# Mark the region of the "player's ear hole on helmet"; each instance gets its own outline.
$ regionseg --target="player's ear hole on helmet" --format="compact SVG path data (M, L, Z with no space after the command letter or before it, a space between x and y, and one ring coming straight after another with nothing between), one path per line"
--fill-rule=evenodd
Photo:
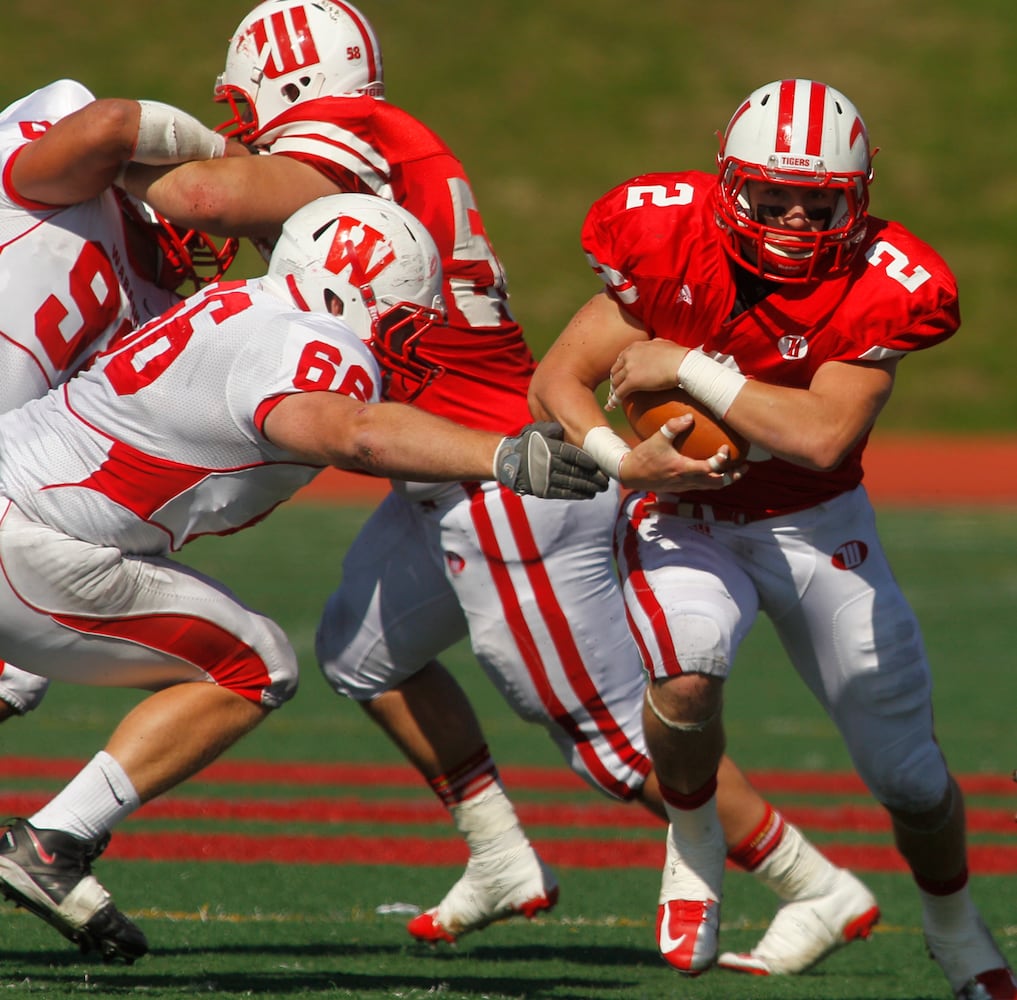
M345 308L343 300L334 292L329 289L324 289L324 300L327 312L333 316L342 316Z
M299 80L299 83L288 83L281 88L281 92L284 99L292 104L297 103L300 99L302 92L307 88L311 81L309 77L304 77Z

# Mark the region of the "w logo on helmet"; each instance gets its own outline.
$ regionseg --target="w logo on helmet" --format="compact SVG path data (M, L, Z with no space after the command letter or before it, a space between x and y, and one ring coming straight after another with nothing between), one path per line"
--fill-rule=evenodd
M251 44L264 62L264 73L267 78L274 79L320 62L320 57L308 23L307 12L303 7L297 6L286 10L275 11L265 18L252 23L242 44Z
M325 269L338 275L349 266L352 271L352 283L357 284L373 281L379 273L396 260L396 253L391 243L383 234L354 217L339 215L332 243L324 262Z

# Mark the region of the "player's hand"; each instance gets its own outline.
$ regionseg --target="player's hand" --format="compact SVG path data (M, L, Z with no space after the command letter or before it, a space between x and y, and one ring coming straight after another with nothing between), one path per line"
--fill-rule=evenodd
M609 481L592 457L581 449L563 441L563 429L559 424L551 422L537 422L524 427L517 436L503 438L495 454L494 475L499 483L517 494L553 499L587 499L606 489Z
M612 410L629 394L636 391L650 391L674 388L677 384L677 370L689 349L670 341L656 340L631 343L621 351L610 370L610 392L605 409Z
M621 461L620 472L622 485L630 489L677 493L693 490L720 490L742 478L747 469L747 465L733 463L724 445L716 455L703 460L689 458L676 451L672 443L675 437L687 430L694 418L689 414L669 420L660 431L638 444Z

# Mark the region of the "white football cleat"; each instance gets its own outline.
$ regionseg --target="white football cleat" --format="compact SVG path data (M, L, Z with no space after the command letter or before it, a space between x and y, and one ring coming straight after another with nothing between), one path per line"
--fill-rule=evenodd
M516 916L532 919L537 913L551 910L558 901L559 889L554 873L543 863L530 844L526 843L483 860L471 858L464 873L438 905L415 917L407 925L407 930L417 940L435 943L441 941L453 943L465 934L481 929L496 921Z
M847 870L841 869L830 892L811 899L790 901L781 906L764 935L755 947L748 953L723 952L718 961L718 966L733 971L763 976L798 974L812 967L841 947L855 940L868 938L880 915L878 904L871 892Z
M980 917L974 916L963 934L947 935L933 933L926 922L925 939L931 957L937 961L947 978L957 1000L1017 1000L1017 980Z
M673 824L668 830L666 859L663 872L656 927L658 947L664 960L685 976L696 977L714 965L717 957L720 914L720 891L726 859L726 848L718 824L714 837L692 848L683 843L680 854Z

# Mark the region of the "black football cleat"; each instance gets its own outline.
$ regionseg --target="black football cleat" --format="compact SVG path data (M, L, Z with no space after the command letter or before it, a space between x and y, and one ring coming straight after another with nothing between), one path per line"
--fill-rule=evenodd
M5 830L0 838L0 894L41 918L78 946L84 955L96 950L106 962L120 961L130 964L147 953L148 945L144 933L116 908L108 892L91 873L91 864L107 846L110 837L84 840L58 830L36 829L26 819L16 818L4 821Z

